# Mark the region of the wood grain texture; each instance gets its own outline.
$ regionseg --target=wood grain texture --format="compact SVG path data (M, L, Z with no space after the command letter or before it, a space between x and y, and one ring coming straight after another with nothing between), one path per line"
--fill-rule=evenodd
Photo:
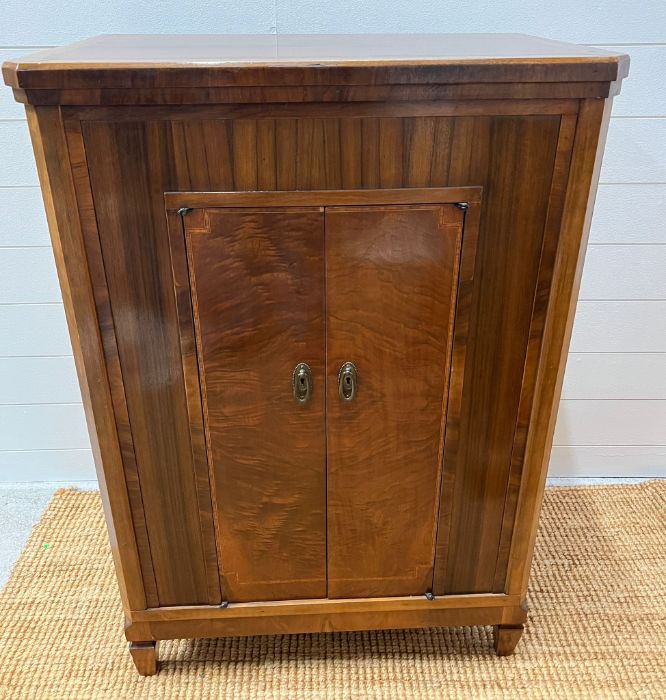
M157 673L158 667L157 655L158 645L158 641L142 641L134 642L129 643L129 652L138 672L142 676L150 676Z
M214 532L210 518L211 505L201 510L198 505L210 497L206 474L196 477L188 433L181 428L187 424L187 408L180 359L176 315L161 194L166 189L160 181L168 171L169 155L148 154L150 145L160 141L166 129L158 126L146 130L142 124L133 124L127 129L116 130L112 124L104 132L84 133L97 222L126 401L134 439L134 446L159 600L163 605L189 601L214 603L220 599Z
M494 626L494 648L498 656L507 656L513 654L516 647L522 635L524 628L524 624L510 625L503 624Z
M463 400L463 391L467 354L470 347L470 317L474 292L474 281L481 209L479 202L470 204L465 216L464 229L464 240L458 274L458 286L454 324L454 334L449 373L448 399L445 408L444 441L442 448L442 465L440 477L439 509L437 515L437 532L433 578L433 592L440 596L442 591L443 563L449 551L450 526L454 503L456 476L452 471L445 468L445 459L454 464L460 439L461 420Z
M560 123L560 119L519 117L490 120L463 119L454 135L454 152L451 161L456 170L449 177L478 178L487 183L484 195L468 340L470 347L465 362L459 425L446 438L444 450L444 484L452 491L441 511L434 593L468 593L494 590L498 549L500 540L513 441L521 391L526 353ZM460 157L458 150L466 145L473 150L474 157ZM506 273L520 262L520 274Z
M178 319L182 366L190 431L190 441L198 510L203 532L207 533L206 546L203 553L206 558L206 569L210 594L215 602L222 599L219 581L219 560L217 556L217 537L214 543L210 535L215 529L214 503L210 475L203 416L202 396L200 387L195 339L192 332L193 322L191 293L181 217L176 212L169 212L167 217L170 239L170 249L176 307Z
M576 118L572 116L563 116L560 127L542 246L540 262L528 339L521 393L514 436L501 530L493 590L498 591L503 590L505 585L510 547L524 462L527 434L534 403L535 382L542 342L552 280L555 256L558 243L576 124Z
M225 600L240 601L326 597L325 376L324 302L324 217L322 209L288 209L278 210L206 209L184 217L203 402L215 496L223 595ZM308 363L313 377L312 397L304 404L297 403L292 394L292 373L299 362Z
M35 109L27 108L27 115L65 309L89 432L122 602L125 609L146 606L147 601L141 562L133 525L132 505L126 491L123 461L116 431L113 404L104 361L103 343L100 333L81 225L77 215L78 207L63 122L58 108Z
M180 322L181 350L188 396L192 442L205 463L204 424L208 435L216 490L224 597L233 601L316 595L306 587L315 583L270 579L278 571L314 571L313 560L324 550L322 520L325 471L323 449L324 434L331 435L331 420L324 426L322 401L285 414L285 386L275 378L289 376L297 358L285 365L283 348L300 345L316 376L320 361L313 349L324 344L322 312L324 301L323 252L323 222L331 217L351 224L335 249L338 262L345 262L347 245L356 238L360 249L379 251L367 276L366 300L377 314L376 295L384 272L382 260L395 279L389 279L389 291L416 284L432 297L416 308L416 318L397 318L406 328L394 359L415 365L398 392L407 395L420 380L427 405L433 393L441 412L423 415L431 440L412 439L412 455L392 454L394 461L411 469L410 458L424 456L429 463L415 465L431 475L430 486L415 473L407 486L418 485L417 499L431 503L420 522L426 544L425 565L420 575L421 593L430 588L440 462L443 412L447 397L448 369L464 211L456 206L414 203L469 200L478 209L478 188L416 189L313 192L167 194L172 263ZM352 266L340 284L327 272L326 295L328 309L348 307L349 279L357 279ZM472 275L477 226L473 215L466 236L466 276ZM378 432L391 431L394 441L411 432L395 425L390 412ZM184 203L199 207L185 214L185 239L176 209ZM338 399L336 382L328 378L319 391L327 385L328 402ZM425 332L429 343L433 334L434 357L413 336ZM359 580L356 595L373 595L373 582ZM355 510L353 502L335 513L337 525ZM382 458L369 465L381 479ZM283 557L299 540L298 556ZM369 215L379 226L360 226ZM349 551L345 536L336 552ZM381 374L388 361L377 367L377 388ZM268 505L275 516L267 520L264 512ZM400 303L408 317L410 300ZM262 584L255 581L260 574L268 577ZM285 281L285 268L295 277ZM346 312L361 316L354 306ZM332 343L330 323L326 343ZM328 523L333 517L329 498ZM280 529L268 531L274 521ZM419 357L409 357L410 347ZM270 553L260 548L270 543ZM275 508L284 509L278 519Z
M142 620L133 622L124 631L128 640L165 639L196 637L215 637L333 632L375 629L396 629L441 626L506 625L520 625L526 621L525 608L507 601L498 606L493 600L487 607L482 598L470 605L434 605L424 598L411 598L411 602L381 606L369 606L363 601L336 606L337 601L323 601L323 609L308 611L308 603L304 601L295 611L291 604L277 606L270 614L256 614L253 609L236 610L236 614L231 614L234 609L202 608L165 614L160 611L147 611L141 615Z
M301 103L293 103L280 100L275 103L245 103L154 105L146 105L140 108L141 121L163 120L180 122L186 116L188 121L230 119L294 119L296 123L306 118L375 117L373 118L443 116L556 115L577 113L579 100L574 98L552 99L478 99L471 97L465 100L447 100L417 101L406 103L371 100ZM61 108L67 117L76 117L83 121L136 121L137 106L119 105L110 107L79 105ZM291 125L297 130L298 123Z
M521 484L510 553L508 573L505 591L526 592L556 419L575 312L592 212L612 105L611 101L590 100L582 103L577 122L557 251L555 257L550 296L551 300L545 321L543 343L537 372L533 413L526 440L525 455L526 468Z
M167 210L175 212L182 207L190 208L225 207L247 208L296 206L303 207L321 206L326 207L343 206L421 204L444 203L462 203L477 204L481 201L482 188L475 186L459 187L395 188L369 189L331 189L311 191L286 191L282 190L253 192L166 192L164 198Z
M323 86L299 85L240 87L208 87L148 88L130 90L119 88L35 89L14 88L14 97L19 102L35 105L91 105L120 107L130 105L150 106L155 105L260 105L287 103L313 106L322 103L337 103L342 99L348 103L374 102L378 105L408 103L414 106L423 101L488 100L501 100L505 99L539 101L542 106L545 102L560 99L604 98L617 92L616 84L600 81L583 82L515 83L482 83L403 85L399 84L383 85Z
M70 121L65 123L65 128L73 176L76 184L78 212L85 246L100 332L103 342L106 367L115 416L115 425L122 456L127 492L130 503L134 531L138 550L147 604L159 605L159 597L148 533L132 429L129 418L116 337L116 330L108 291L106 273L97 228L96 218L80 121Z
M417 611L457 608L474 608L513 607L520 604L520 596L510 596L503 594L467 594L445 596L429 599L424 596L392 596L376 598L324 599L304 599L289 601L268 601L237 603L231 603L225 608L209 606L174 606L136 611L132 611L133 620L137 622L199 620L207 618L232 619L251 617L267 617L299 614L304 616L322 613Z
M390 117L330 118L277 119L273 141L261 135L269 127L260 120L207 120L128 122L85 121L84 132L87 150L102 159L115 142L127 143L122 154L128 171L134 157L152 164L148 174L144 165L139 169L151 184L148 193L140 183L130 195L143 200L143 212L163 208L160 192L177 190L220 191L256 186L256 167L236 164L240 159L275 165L275 189L299 188L382 187L380 173L388 185L449 187L477 184L486 188L480 219L479 245L470 310L468 346L473 349L465 361L464 395L456 448L447 438L443 485L452 492L444 498L439 529L437 592L493 591L513 438L522 384L525 355L560 123L558 115L443 117L400 119ZM158 316L169 321L150 342L150 353L161 352L161 365L174 367L176 324L166 300ZM134 255L133 264L146 269L141 276L159 300L172 294L161 274L155 274L154 254ZM163 219L155 213L144 226L153 230L158 254L166 237ZM104 183L105 203L122 201L125 196L120 181ZM178 430L170 418L160 429L179 437L187 428L185 410L177 415ZM509 276L504 273L517 259L526 267L523 275ZM423 135L423 143L406 159L415 132ZM502 412L490 410L488 401L502 401ZM164 421L159 412L151 412L154 421ZM128 235L128 227L113 234L122 237Z
M9 61L2 66L5 83L16 88L148 88L193 86L334 85L547 82L615 81L627 75L628 57L598 49L517 34L456 34L343 35L161 36L129 35L101 36L70 46L38 52L17 62Z
M328 575L330 597L417 595L431 590L441 457L458 268L462 236L463 211L453 205L384 207L329 208L326 212L327 364ZM354 363L358 371L358 395L347 404L337 393L338 371L346 360Z

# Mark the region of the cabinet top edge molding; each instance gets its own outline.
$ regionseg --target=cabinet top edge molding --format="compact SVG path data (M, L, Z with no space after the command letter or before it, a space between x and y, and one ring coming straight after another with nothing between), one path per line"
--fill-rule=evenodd
M67 46L43 50L3 64L3 75L6 84L18 90L131 89L261 86L430 85L481 83L608 83L622 80L628 72L629 56L595 48L519 34L434 34L284 35L102 35Z

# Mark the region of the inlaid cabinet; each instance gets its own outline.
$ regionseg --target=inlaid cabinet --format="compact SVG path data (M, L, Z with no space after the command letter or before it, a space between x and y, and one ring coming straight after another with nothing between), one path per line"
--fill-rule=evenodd
M628 68L627 56L522 35L326 36L219 36L105 36L5 63L3 77L26 107L89 426L133 658L141 674L155 673L159 639L458 625L493 625L497 653L511 654L526 622L527 583L587 234L611 103Z

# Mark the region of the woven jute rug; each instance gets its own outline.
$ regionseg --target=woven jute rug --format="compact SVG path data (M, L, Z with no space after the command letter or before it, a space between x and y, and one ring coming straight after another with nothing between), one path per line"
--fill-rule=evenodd
M666 482L650 482L638 485L547 490L530 590L530 620L514 657L497 658L492 651L490 628L440 629L161 642L161 673L150 678L139 678L130 660L122 632L122 616L99 498L95 492L58 491L31 536L0 598L0 696L4 698L270 698L549 698L666 698Z

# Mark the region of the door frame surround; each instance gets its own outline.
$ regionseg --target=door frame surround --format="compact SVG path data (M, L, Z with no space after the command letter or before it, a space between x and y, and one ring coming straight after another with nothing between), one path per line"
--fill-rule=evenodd
M194 216L188 222L188 231L207 230L204 210L216 208L238 208L266 209L343 206L347 207L456 204L464 210L461 250L458 269L455 321L449 361L442 454L446 443L448 425L458 425L460 415L465 358L468 345L467 336L482 204L482 187L477 186L455 187L347 190L209 192L165 192L164 197L168 233L172 277L178 320L182 368L186 392L192 454L198 466L197 473L207 473L209 494L213 494L201 388L195 325L191 301L191 284L183 216L194 209L199 218ZM393 607L388 601L395 601L399 610L412 610L412 603L424 600L422 596L405 596L396 598L305 599L290 601L283 600L248 603L227 603L222 595L224 610L244 606L255 612L255 606L269 605L273 615L275 606L285 606L285 615L303 607L302 613L313 612L312 605L316 602L330 612L364 610L370 601L386 601L389 609ZM481 595L471 596L469 602L494 607L505 596L493 593L491 598ZM440 504L445 495L442 476L443 464L440 460L438 483ZM199 607L179 606L179 611L186 615ZM436 591L438 602L445 598ZM420 603L413 611L421 610ZM438 561L434 560L435 573ZM155 610L169 610L163 607Z

